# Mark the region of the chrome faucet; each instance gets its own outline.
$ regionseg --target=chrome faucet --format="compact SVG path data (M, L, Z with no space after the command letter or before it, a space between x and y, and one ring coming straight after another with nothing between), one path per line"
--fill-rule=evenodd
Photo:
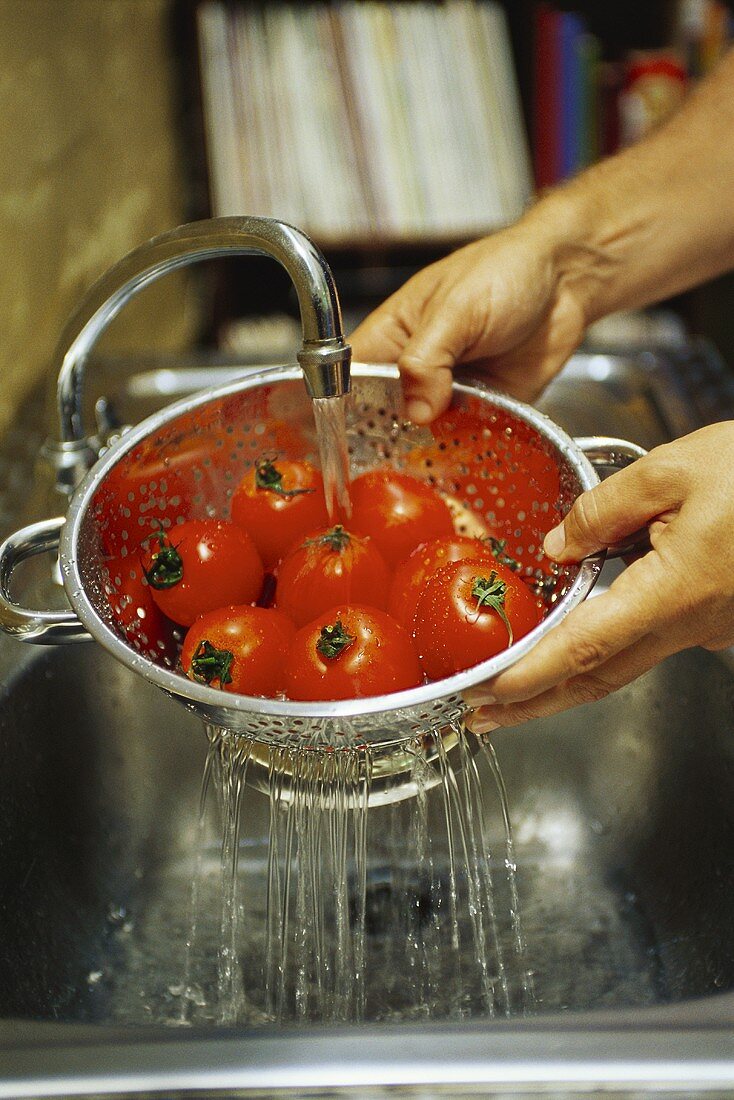
M52 364L58 377L56 397L59 421L59 438L47 440L42 453L55 469L58 489L70 494L97 458L99 445L94 435L85 431L82 410L82 395L85 367L92 348L112 320L135 294L163 274L201 260L225 256L257 253L271 256L287 270L297 294L303 333L302 347L297 356L311 398L330 398L349 392L351 349L344 341L339 303L332 275L323 255L303 232L273 219L245 216L210 219L186 224L154 238L127 254L91 287L67 323L58 342Z

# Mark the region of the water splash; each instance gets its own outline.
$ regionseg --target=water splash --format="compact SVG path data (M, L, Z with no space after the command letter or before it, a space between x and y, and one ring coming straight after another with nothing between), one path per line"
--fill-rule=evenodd
M364 937L369 776L364 754L351 749L337 752L275 748L270 759L270 825L266 922L268 930L265 1002L273 1018L280 1022L293 1016L299 1020L321 1019L335 1021L360 1020L364 1011Z

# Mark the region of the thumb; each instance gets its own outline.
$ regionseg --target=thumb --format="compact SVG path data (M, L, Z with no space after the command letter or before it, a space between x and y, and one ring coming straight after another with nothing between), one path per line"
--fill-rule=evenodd
M634 462L628 467L613 474L594 488L583 493L577 498L561 524L549 531L544 540L544 549L549 557L560 562L575 562L590 554L621 542L648 525L652 519L680 504L680 485L661 475L651 454Z

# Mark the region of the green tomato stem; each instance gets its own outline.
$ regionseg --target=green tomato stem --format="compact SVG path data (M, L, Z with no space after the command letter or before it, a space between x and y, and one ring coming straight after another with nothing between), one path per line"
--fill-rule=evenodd
M217 679L222 687L232 682L231 667L235 656L231 651L214 647L208 640L202 640L197 648L191 662L191 670L195 680L210 685Z
M335 659L356 640L355 636L349 635L346 631L341 621L337 620L334 624L323 627L316 645L317 651L323 656L330 660Z
M303 544L304 547L316 545L321 545L326 546L335 552L340 553L348 546L352 539L350 533L346 531L342 525L335 525L334 527L313 539L307 539Z
M488 578L480 576L473 578L471 593L477 600L477 606L478 612L483 606L496 611L507 629L509 638L509 645L513 644L514 637L512 627L505 610L505 601L507 586L505 582L499 579L494 569Z
M152 554L150 568L144 570L145 577L149 585L156 590L165 590L173 587L183 579L184 571L183 562L176 547L169 542L164 533L160 530L154 537L158 539L159 549Z
M301 488L286 490L283 485L282 480L283 476L269 457L262 457L255 464L255 483L257 488L275 493L285 498L293 497L314 492L314 489Z

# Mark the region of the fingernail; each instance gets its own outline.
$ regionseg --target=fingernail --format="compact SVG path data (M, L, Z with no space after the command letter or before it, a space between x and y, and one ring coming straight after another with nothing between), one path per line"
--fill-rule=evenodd
M489 733L499 728L500 724L483 714L481 710L476 711L468 718L466 723L471 732L478 735Z
M469 689L463 693L463 697L468 706L475 708L480 708L484 706L495 704L497 701L495 697L487 692L480 689L473 690Z
M560 524L547 533L544 540L544 549L546 554L551 558L557 558L563 553L566 542L564 525Z
M433 411L431 405L423 399L416 398L408 401L406 407L406 414L408 419L418 424L427 423L431 420Z

